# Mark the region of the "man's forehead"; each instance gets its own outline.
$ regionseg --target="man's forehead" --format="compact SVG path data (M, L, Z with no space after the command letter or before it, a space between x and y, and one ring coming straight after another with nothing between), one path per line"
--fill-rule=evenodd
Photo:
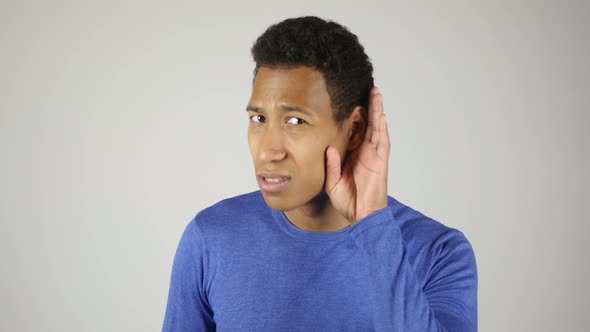
M285 103L312 109L321 108L325 107L330 102L325 83L322 73L315 69L305 66L282 68L266 67L264 66L259 69L254 84L250 104L264 103L268 102Z
M268 67L264 66L259 69L254 82L254 88L258 85L263 86L267 89L272 88L287 88L290 90L304 91L317 90L326 90L324 78L322 73L316 69L307 66L287 67Z

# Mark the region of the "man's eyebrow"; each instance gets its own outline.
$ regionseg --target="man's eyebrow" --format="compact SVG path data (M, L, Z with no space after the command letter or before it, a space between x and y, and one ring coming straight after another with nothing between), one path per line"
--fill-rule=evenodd
M292 111L299 112L305 114L309 116L313 116L312 112L304 108L298 106L287 104L282 104L278 106L285 111Z
M287 104L279 104L279 109L286 111L300 112L309 116L313 116L313 112L305 108L300 107L298 106ZM256 106L250 105L246 106L246 111L250 111L262 113L265 111L261 108Z
M259 112L259 108L254 106L248 105L247 104L246 111L248 111Z

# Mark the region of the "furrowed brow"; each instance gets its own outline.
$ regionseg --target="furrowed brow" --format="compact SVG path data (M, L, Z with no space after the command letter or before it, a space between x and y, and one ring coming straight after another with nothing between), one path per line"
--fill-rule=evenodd
M313 116L312 112L304 108L299 107L294 105L285 104L281 104L279 107L283 110L286 111L290 111L299 112L305 114L309 116Z
M308 115L309 116L314 116L313 112L310 111L304 108L298 106L287 104L282 104L278 106L281 111L290 112L297 112ZM246 107L246 111L256 112L260 113L264 113L265 111L261 108L253 105L249 105Z

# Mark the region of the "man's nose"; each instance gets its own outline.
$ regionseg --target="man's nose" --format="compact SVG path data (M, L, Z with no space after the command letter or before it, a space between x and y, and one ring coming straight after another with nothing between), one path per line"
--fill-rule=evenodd
M260 137L259 157L260 161L267 162L273 162L283 160L286 156L286 152L284 146L283 138L283 134L280 127L274 124L271 124L266 127L263 133Z

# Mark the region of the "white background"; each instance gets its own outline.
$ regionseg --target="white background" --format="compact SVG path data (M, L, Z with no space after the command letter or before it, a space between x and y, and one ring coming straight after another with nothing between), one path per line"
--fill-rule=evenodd
M161 329L173 256L183 228L198 211L226 197L257 190L246 139L247 117L244 110L250 94L253 64L248 50L267 26L288 17L310 14L337 20L359 36L374 64L376 82L383 94L392 143L389 187L391 196L441 222L464 232L474 247L479 271L479 331L583 331L590 325L588 225L589 181L590 5L583 1L439 1L403 3L396 1L288 1L250 1L239 4L191 1L0 1L0 331L157 331Z

